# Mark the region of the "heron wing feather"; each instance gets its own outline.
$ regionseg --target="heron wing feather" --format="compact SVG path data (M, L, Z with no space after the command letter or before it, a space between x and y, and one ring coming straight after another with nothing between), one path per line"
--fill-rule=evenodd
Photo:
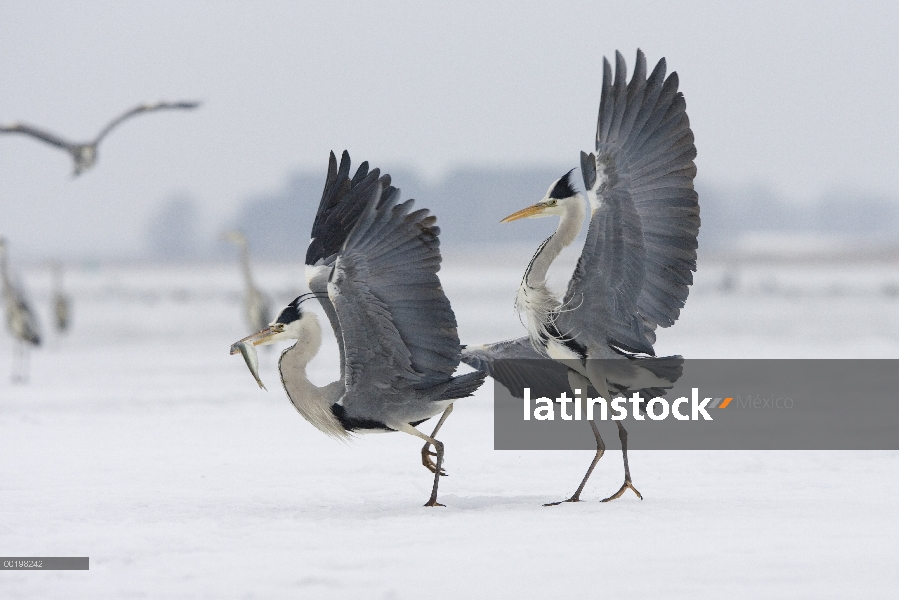
M390 187L388 197L373 195L338 256L332 281L340 293L334 299L343 335L348 371L357 367L351 365L353 346L373 346L374 342L366 337L376 322L378 337L383 343L382 351L390 363L402 373L415 372L415 388L424 389L448 380L459 363L460 351L455 318L437 275L440 266L439 229L434 225L435 219L425 210L412 211L413 201L399 202L399 190ZM366 293L357 297L354 305L340 306L338 302L346 284ZM347 330L347 311L352 311L358 329ZM358 324L360 318L370 320L369 325ZM354 277L345 277L350 266Z
M468 346L462 350L462 361L474 368L489 375L509 390L514 397L522 399L524 386L531 388L531 397L536 398L544 396L556 397L559 390L568 390L568 368L560 362L550 360L535 349L529 338L525 337L479 346Z
M596 180L585 182L595 198L585 246L563 301L563 310L557 317L557 327L563 335L594 336L608 335L610 339L642 352L650 352L656 326L672 326L685 303L696 267L697 236L700 224L698 198L693 186L696 150L683 95L677 91L679 83L676 72L665 78L666 64L662 58L647 79L645 55L638 50L635 71L628 84L624 58L617 52L614 76L609 61L605 61L595 149ZM604 332L595 323L604 323ZM564 311L565 306L578 310Z

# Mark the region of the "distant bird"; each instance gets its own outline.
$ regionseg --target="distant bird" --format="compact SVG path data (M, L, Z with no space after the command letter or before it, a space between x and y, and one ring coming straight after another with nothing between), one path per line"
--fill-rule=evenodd
M328 175L307 255L307 282L313 291L292 301L269 326L232 346L231 354L243 353L252 372L255 361L249 351L253 346L287 340L298 340L280 356L279 367L283 385L296 410L320 431L342 440L354 434L375 431L400 431L420 438L437 450L432 492L425 506L439 506L437 494L444 456L444 445L434 437L457 399L469 396L483 383L485 374L478 372L452 376L460 362L461 348L456 330L456 319L437 275L441 260L436 219L425 210L412 210L414 200L400 201L400 192L364 162L350 180L348 155L345 151L339 172L332 153ZM340 350L341 379L321 388L313 384L306 377L306 365L317 353L323 336L316 315L302 310L302 302L316 296L331 322ZM433 435L423 434L414 426L443 413Z
M29 135L45 142L63 149L70 153L74 161L73 177L77 177L83 172L93 167L97 159L97 146L110 131L127 119L142 113L160 110L179 109L193 109L199 106L200 102L155 102L137 106L127 111L110 122L96 137L93 141L78 143L68 141L56 135L24 123L15 123L8 125L0 125L0 133L16 133Z
M64 293L63 284L63 267L60 262L54 261L51 266L53 275L52 304L54 319L57 332L61 334L66 332L70 326L71 316L71 301L68 295Z
M271 303L264 293L259 290L254 281L251 270L248 243L244 234L239 231L230 231L222 235L223 239L236 245L240 251L240 261L245 285L244 302L245 317L249 331L258 331L264 328L269 322L271 318Z
M14 353L15 357L12 372L12 382L26 382L28 378L28 346L40 346L40 338L39 329L36 317L29 305L23 290L13 283L8 264L6 239L0 238L0 280L6 313L7 326L14 339Z
M515 304L525 319L528 338L467 348L462 360L493 375L495 359L548 357L565 364L571 390L593 388L609 402L611 392L650 390L658 395L682 374L682 357L653 358L656 326L669 327L676 321L688 295L696 265L700 221L697 195L694 188L696 150L676 72L665 78L666 64L662 58L648 78L644 54L638 50L635 71L628 85L624 58L617 52L614 80L609 61L605 62L594 153L581 153L581 168L590 209L589 225L585 244L563 299L547 289L546 276L551 263L578 235L586 216L585 198L572 186L571 171L551 184L543 200L505 218L502 223L524 218L560 216L559 228L541 244L526 269ZM620 421L616 421L623 450L625 479L620 489L604 501L618 498L629 488L642 498L632 482L627 457L627 433ZM597 452L577 491L566 501L575 503L606 447L594 422L590 421L597 444ZM529 373L503 373L509 381L527 380Z

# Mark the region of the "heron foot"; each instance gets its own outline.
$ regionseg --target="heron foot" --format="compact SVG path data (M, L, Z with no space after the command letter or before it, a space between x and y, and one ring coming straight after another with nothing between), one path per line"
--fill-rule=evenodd
M432 498L423 506L428 507L444 507L446 506L442 504L437 502L436 498Z
M581 502L578 495L575 495L568 499L561 501L543 504L544 507L560 505L564 503L568 503Z
M641 494L633 485L629 478L624 481L621 487L616 493L609 497L602 500L602 502L607 502L616 499L620 497L624 494L627 489L631 489L638 497L641 501L643 498Z
M430 456L437 456L437 454L429 450L430 444L426 443L421 452L422 458L422 464L432 473L436 473L436 464L431 460ZM441 468L440 476L448 476L446 472Z

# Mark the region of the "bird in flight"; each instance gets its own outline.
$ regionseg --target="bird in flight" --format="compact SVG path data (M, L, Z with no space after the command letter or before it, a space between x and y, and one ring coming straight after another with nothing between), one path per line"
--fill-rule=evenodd
M139 114L161 110L169 110L178 109L187 110L197 108L201 103L192 101L174 102L161 102L141 104L125 112L107 124L92 141L80 143L72 142L54 134L24 123L15 123L8 125L0 125L0 133L15 133L28 135L69 152L74 162L73 178L93 167L97 160L97 149L99 144L113 129L126 120Z

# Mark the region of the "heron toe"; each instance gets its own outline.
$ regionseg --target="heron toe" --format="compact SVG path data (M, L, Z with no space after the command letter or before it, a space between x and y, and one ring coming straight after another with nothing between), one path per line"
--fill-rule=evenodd
M560 505L564 503L569 503L580 502L582 501L578 498L574 497L561 501L543 504L544 507L552 506L556 506Z
M428 450L429 444L427 444L422 450L422 464L432 473L436 473L436 463L430 459L431 456L436 456L436 453L432 452ZM440 476L448 476L444 469L441 468Z
M627 489L631 489L638 497L639 499L643 500L642 494L635 488L630 480L626 479L619 490L611 496L602 500L602 502L608 502L612 500L616 499L622 496Z

